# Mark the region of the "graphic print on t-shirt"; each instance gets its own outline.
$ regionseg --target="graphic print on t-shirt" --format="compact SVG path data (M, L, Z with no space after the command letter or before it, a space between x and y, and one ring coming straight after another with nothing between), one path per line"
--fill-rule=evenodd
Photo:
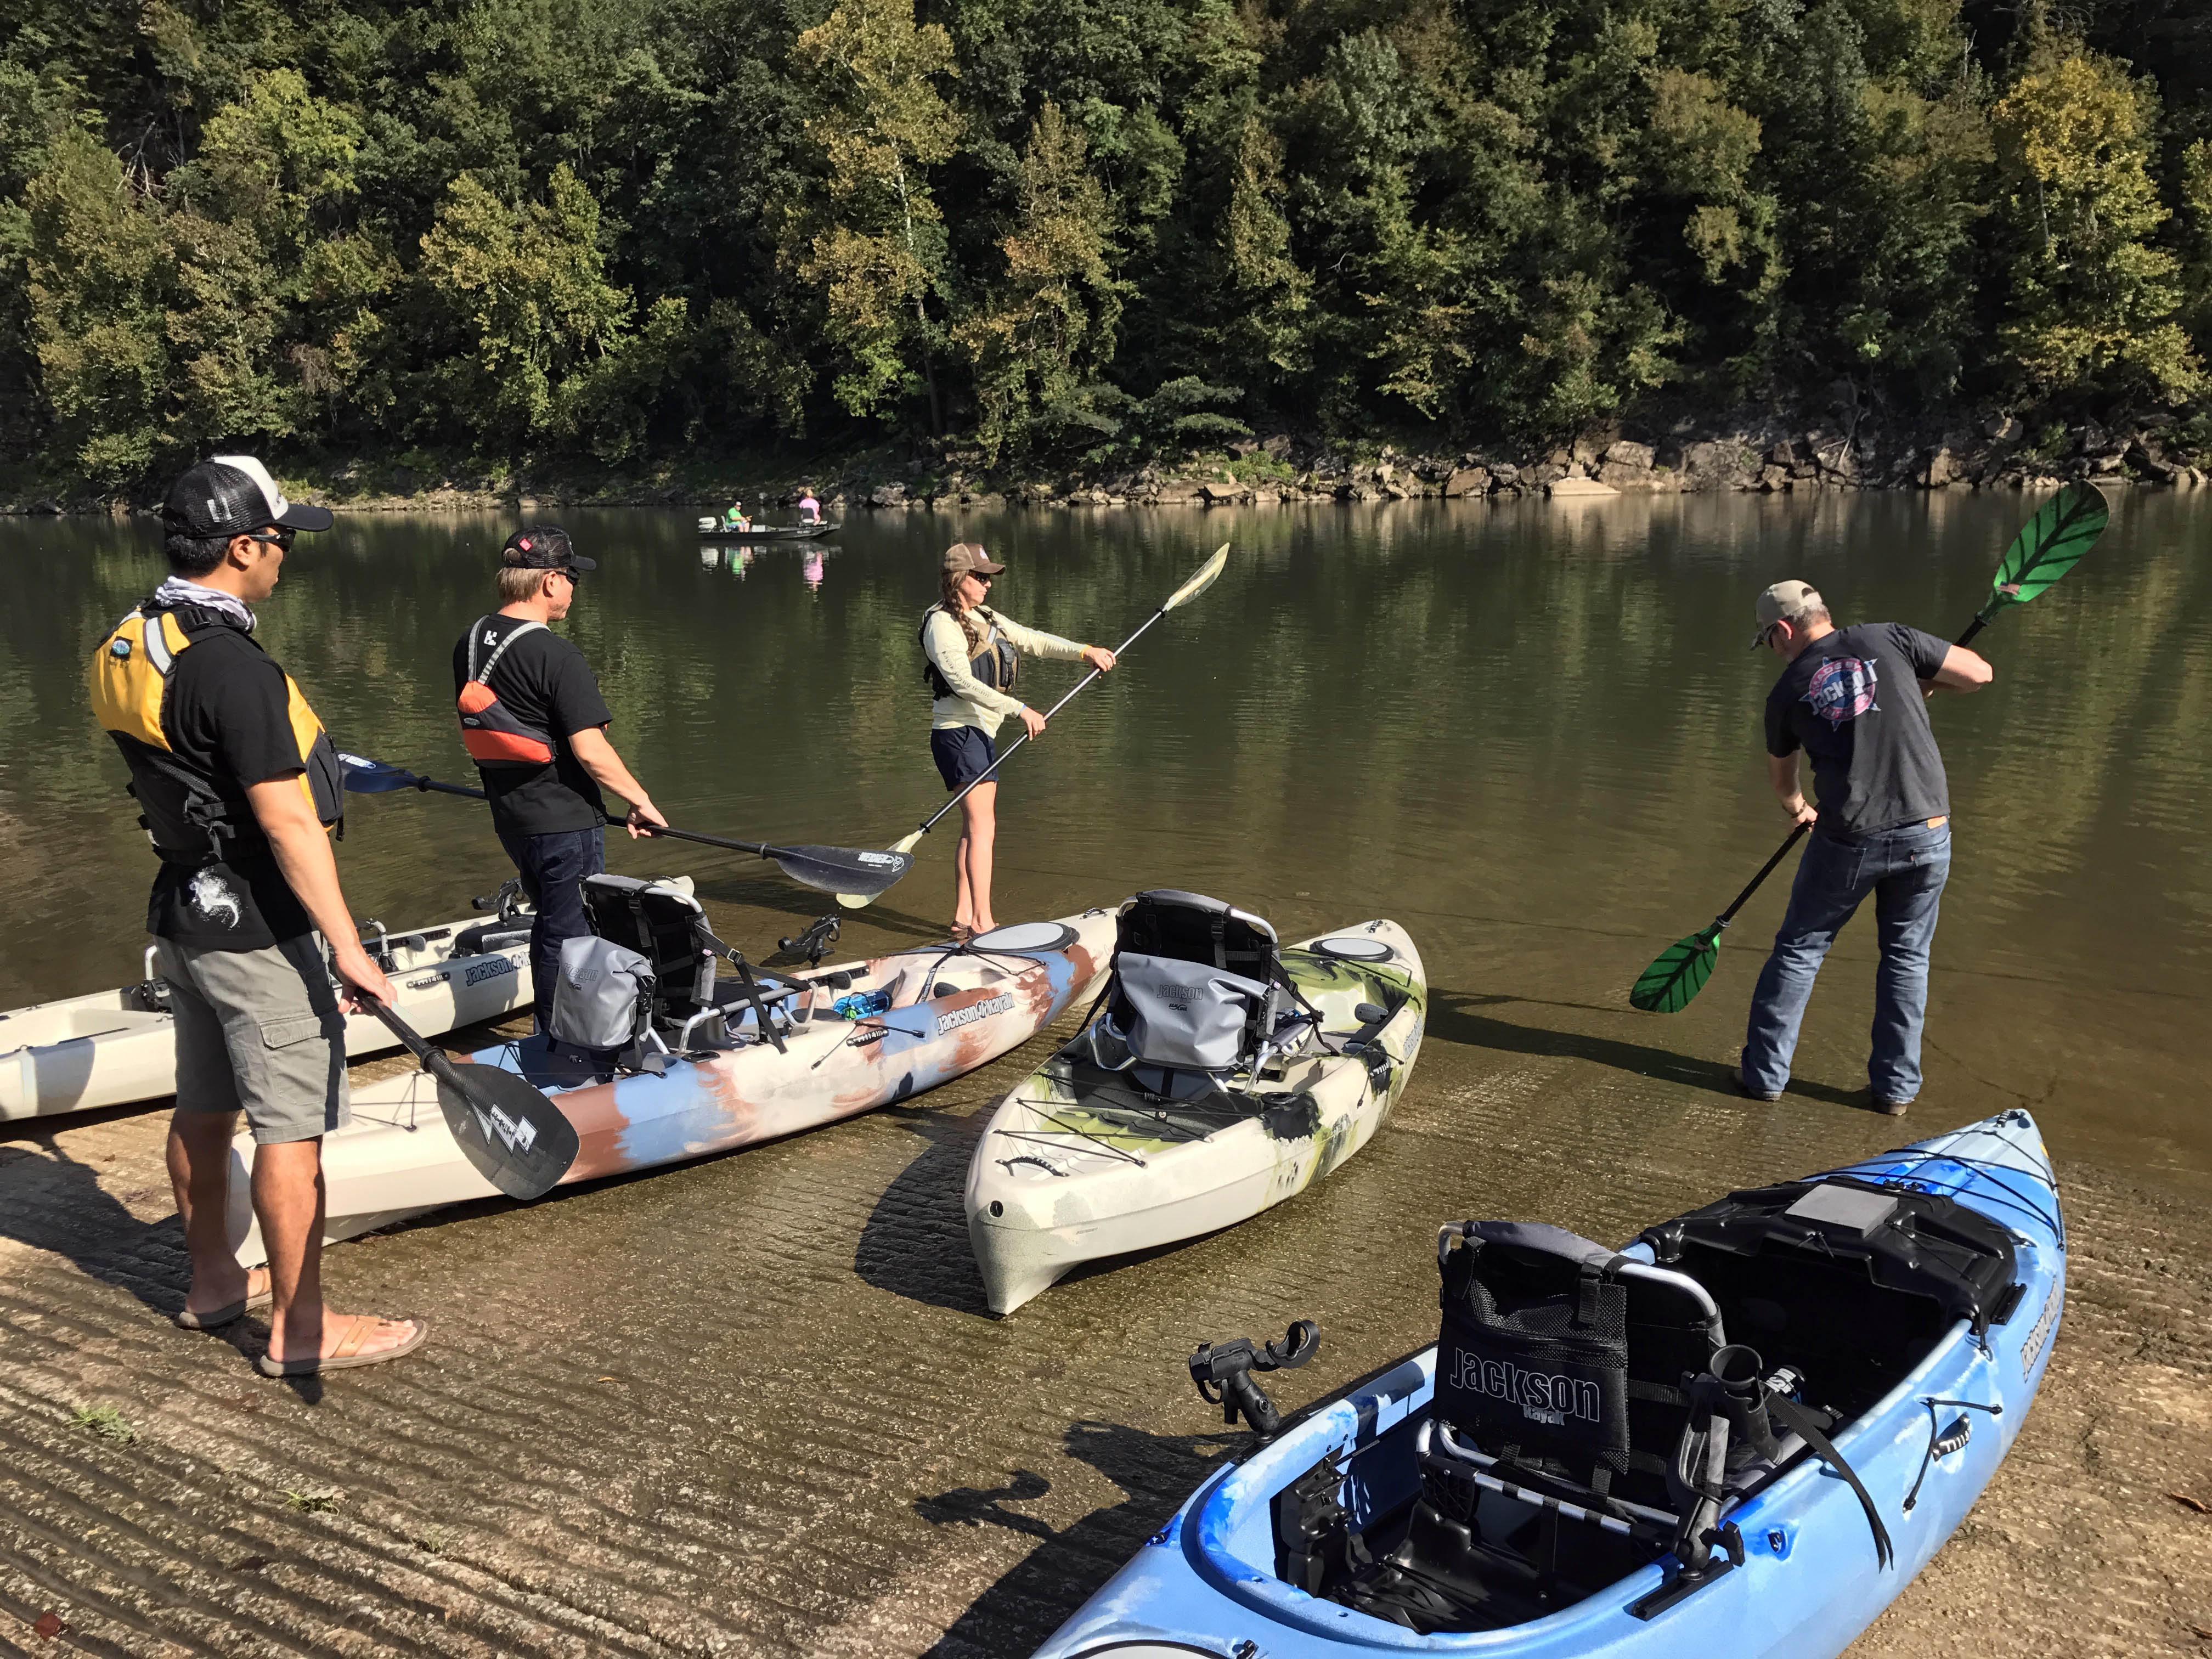
M1835 726L1869 711L1879 712L1876 698L1879 680L1874 661L1854 657L1835 657L1825 661L1812 673L1802 699L1815 714Z
M189 901L194 912L209 921L219 921L227 928L237 928L243 917L243 906L239 896L212 867L194 872L188 883Z

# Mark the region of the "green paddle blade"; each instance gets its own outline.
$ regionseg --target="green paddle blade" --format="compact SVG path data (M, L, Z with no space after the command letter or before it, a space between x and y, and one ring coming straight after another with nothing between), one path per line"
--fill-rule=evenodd
M1719 937L1723 924L1716 922L1668 947L1647 967L1631 989L1630 1004L1639 1010L1669 1013L1680 1011L1696 997L1710 976L1717 959Z
M1978 614L1979 620L1988 622L2007 606L2026 604L2066 574L2094 545L2109 523L2110 506L2094 484L2081 481L2065 487L2033 516L2011 544L1995 577L1991 599Z

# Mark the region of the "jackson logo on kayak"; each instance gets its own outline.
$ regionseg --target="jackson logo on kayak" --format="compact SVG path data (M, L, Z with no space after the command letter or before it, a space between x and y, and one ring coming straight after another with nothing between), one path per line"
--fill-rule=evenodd
M467 968L464 975L464 987L473 985L483 980L514 972L514 964L505 956L486 957L483 962Z
M1815 714L1836 726L1866 712L1878 711L1876 665L1870 660L1840 656L1824 662L1813 672L1803 696Z
M512 1119L495 1103L488 1113L482 1108L475 1109L485 1140L489 1143L495 1135L512 1151L528 1152L535 1141L537 1130L529 1121Z
M1014 1006L1015 999L1011 994L1003 994L966 1007L941 1015L936 1021L936 1032L942 1036L958 1028L1009 1010Z
M1508 1361L1488 1359L1462 1348L1455 1348L1453 1387L1519 1406L1524 1418L1558 1426L1572 1418L1595 1424L1601 1419L1598 1385L1565 1375L1526 1370Z
M2021 1374L2024 1379L2030 1374L2046 1346L2057 1318L2063 1297L2055 1284L2046 1296L2043 1307L2022 1346L2021 1361Z

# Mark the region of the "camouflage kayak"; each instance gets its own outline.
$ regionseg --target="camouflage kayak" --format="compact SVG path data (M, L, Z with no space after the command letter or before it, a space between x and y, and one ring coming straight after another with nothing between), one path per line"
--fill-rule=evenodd
M965 1200L970 1237L993 1311L1009 1314L1080 1264L1186 1239L1242 1221L1301 1192L1365 1145L1384 1121L1404 1087L1425 1031L1425 982L1420 957L1403 928L1378 920L1282 948L1279 959L1299 997L1320 1015L1318 1025L1287 1052L1262 1058L1257 1080L1243 1071L1224 1079L1131 1064L1095 1022L1002 1099L979 1143L969 1168Z
M1114 915L1096 910L1056 921L1008 925L961 945L940 943L808 974L803 988L765 998L783 1047L759 1040L750 1012L729 1028L680 1041L661 1069L599 1074L551 1054L540 1037L499 1044L469 1058L521 1074L546 1092L575 1126L582 1148L561 1186L700 1158L825 1124L933 1089L1002 1055L1095 995L1112 951ZM323 1140L327 1243L444 1206L497 1195L454 1142L428 1076L413 1072L356 1089L350 1123ZM229 1237L246 1266L266 1259L250 1207L250 1136L234 1143Z

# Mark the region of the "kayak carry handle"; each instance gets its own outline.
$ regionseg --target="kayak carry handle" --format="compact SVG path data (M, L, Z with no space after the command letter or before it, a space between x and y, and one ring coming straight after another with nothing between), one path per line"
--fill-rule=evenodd
M1272 1341L1257 1347L1249 1338L1200 1345L1188 1359L1188 1372L1203 1401L1224 1407L1224 1423L1234 1426L1241 1414L1263 1444L1281 1431L1283 1417L1250 1374L1302 1367L1318 1352L1320 1334L1317 1322L1301 1319L1291 1323L1280 1346Z

